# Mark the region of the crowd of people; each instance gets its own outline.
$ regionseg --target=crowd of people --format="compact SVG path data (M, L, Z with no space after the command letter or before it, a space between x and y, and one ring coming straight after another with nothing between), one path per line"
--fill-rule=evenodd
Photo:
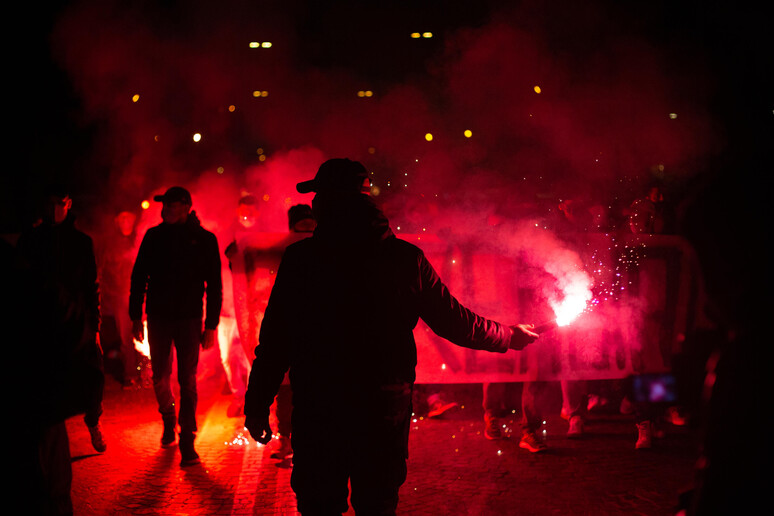
M147 230L136 248L136 218L129 210L116 214L114 233L96 250L92 238L75 228L70 192L57 188L44 192L45 209L37 225L20 236L15 249L7 249L19 298L15 313L29 330L30 346L24 359L38 362L41 381L33 382L24 403L36 407L33 415L36 438L26 451L26 472L38 491L36 499L43 513L66 514L71 509L69 491L72 478L65 420L81 414L98 453L109 445L99 425L105 381L105 359L100 340L100 321L108 314L121 366L117 376L127 389L152 384L161 420L160 445L167 447L177 444L182 468L200 463L196 449L197 370L201 350L217 348L233 400L227 415L245 418L245 426L256 441L267 444L277 430L280 436L274 458L293 457L292 483L301 513L345 513L351 484L351 503L356 512L394 514L401 484L405 481L409 423L417 392L426 392L427 416L439 417L458 404L444 399L443 388L430 393L415 385L417 353L412 331L420 318L438 335L462 347L498 353L520 350L540 337L529 324L504 324L471 312L452 295L419 248L395 237L384 214L370 194L370 179L362 163L335 158L322 164L313 179L297 184L298 192L315 194L312 205L294 205L288 212L288 236L268 253L250 243L255 231L256 199L248 195L238 200L236 221L222 255L217 236L201 225L188 190L175 185L153 199L161 204L161 223ZM540 385L530 381L521 385L520 402L513 402L510 384L484 383L485 438L501 439L503 411L521 405L523 430L518 446L534 453L547 449L537 430L544 420L535 402ZM563 415L568 421L568 438L583 436L585 411L592 407L585 383L562 381ZM630 206L630 228L634 233L659 232L661 195L656 188ZM264 260L279 266L269 298L256 299L250 286L236 285ZM328 445L355 414L362 423L343 448ZM641 429L637 449L650 447L650 432ZM171 387L175 356L180 399L176 400ZM135 343L147 339L150 361L136 351ZM277 428L271 428L270 407L276 406ZM573 217L569 202L561 208L570 223Z

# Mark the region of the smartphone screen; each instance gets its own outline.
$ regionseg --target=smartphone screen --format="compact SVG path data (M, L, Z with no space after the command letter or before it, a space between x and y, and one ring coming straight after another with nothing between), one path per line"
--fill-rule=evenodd
M676 381L673 375L665 373L663 374L647 374L634 376L632 384L634 401L639 402L662 403L672 403L677 401Z

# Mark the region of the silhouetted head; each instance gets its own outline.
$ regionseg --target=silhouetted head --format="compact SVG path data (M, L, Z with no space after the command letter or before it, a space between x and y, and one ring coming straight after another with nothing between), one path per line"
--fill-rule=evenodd
M302 182L297 184L297 192L302 193L327 193L348 194L353 193L370 194L371 183L366 169L361 163L345 158L337 158L326 161L320 166L314 179Z
M137 216L134 212L125 210L118 213L115 218L115 223L122 235L126 236L130 236L134 232L135 224Z
M237 217L239 224L246 228L252 228L256 224L260 214L260 212L257 198L251 194L246 194L239 199L237 209Z
M288 221L290 231L299 232L312 232L316 226L316 221L313 214L311 206L304 204L299 204L291 207L288 211Z
M158 195L154 196L154 200L163 203L161 215L164 223L171 224L178 224L185 223L191 210L192 202L190 193L185 188L178 186L170 187L163 195Z
M51 224L60 224L65 221L72 207L72 201L68 190L61 186L49 186L44 192L43 201L43 220Z

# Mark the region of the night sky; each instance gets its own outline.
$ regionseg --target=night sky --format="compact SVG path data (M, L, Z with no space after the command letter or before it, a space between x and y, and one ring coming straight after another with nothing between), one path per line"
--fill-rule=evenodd
M761 12L729 2L556 2L391 2L387 8L366 2L286 2L117 2L49 2L46 9L27 2L12 23L22 28L10 47L9 93L5 97L11 113L10 163L2 178L3 234L16 234L30 223L36 188L50 181L69 184L79 217L89 224L107 209L132 206L174 181L204 187L221 176L230 184L270 193L313 175L315 160L346 155L365 162L384 192L384 203L420 217L431 195L466 206L488 205L494 213L512 215L512 205L552 202L584 187L623 202L653 179L661 182L682 215L678 231L696 246L711 293L732 317L739 317L749 302L762 308L760 287L769 276L764 250L772 232L767 224L774 121L774 86L771 30ZM394 187L404 171L411 179L402 190ZM271 48L249 48L250 41L271 42ZM204 136L197 145L190 138L197 130Z

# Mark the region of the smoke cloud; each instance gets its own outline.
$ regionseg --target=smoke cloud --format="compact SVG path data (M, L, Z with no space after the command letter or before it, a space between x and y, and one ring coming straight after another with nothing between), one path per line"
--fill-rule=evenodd
M114 210L128 202L133 206L177 183L189 188L202 223L217 233L228 231L240 196L249 192L261 200L261 230L286 231L286 208L312 199L295 191L296 182L310 178L323 160L340 156L362 161L371 172L378 196L397 233L429 232L457 242L484 243L540 267L551 280L539 287L549 298L567 286L591 282L580 256L552 232L561 216L556 207L564 199L580 199L605 211L610 225L651 180L660 180L677 200L681 189L704 170L704 164L722 148L723 139L708 112L707 99L713 90L700 61L670 54L647 32L659 19L640 22L644 14L605 2L543 6L542 2L491 3L486 14L443 18L430 3L421 10L389 15L344 4L325 16L305 2L148 2L85 1L73 3L61 17L52 36L53 50L82 102L81 122L96 128L91 165L103 199L92 211ZM144 211L141 226L158 223L158 209Z

